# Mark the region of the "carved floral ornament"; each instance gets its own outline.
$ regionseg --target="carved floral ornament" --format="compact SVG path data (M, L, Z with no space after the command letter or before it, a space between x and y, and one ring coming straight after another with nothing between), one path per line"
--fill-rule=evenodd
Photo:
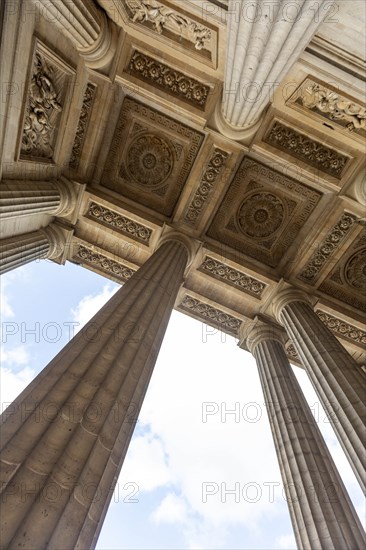
M224 331L234 335L238 335L242 321L212 306L190 296L186 295L180 305L181 309L189 311L210 324L220 327Z
M60 100L61 91L56 83L57 75L57 71L40 51L36 51L33 60L33 71L29 88L23 131L21 146L21 157L38 157L48 159L52 159L54 153L55 129L62 107Z
M124 0L131 13L131 18L133 22L142 24L147 23L151 24L155 32L162 34L167 31L179 36L192 43L196 50L210 49L211 35L211 30L207 27L198 23L192 19L155 0Z
M128 175L131 179L142 186L151 187L156 187L162 185L170 175L173 168L174 160L174 156L170 146L166 140L153 134L145 134L135 138L130 145L126 157L126 163L125 168Z
M273 194L260 192L252 194L246 197L239 208L237 215L237 223L239 228L242 233L252 238L261 239L271 236L280 228L284 219L284 206L281 200Z
M117 279L123 282L128 280L136 271L117 261L113 260L102 254L88 248L86 246L80 245L74 259L78 263L86 264L90 266L108 273Z
M338 93L314 82L308 81L307 85L301 90L301 96L298 101L306 108L317 111L323 116L328 119L343 123L350 132L361 129L366 129L366 108L352 101Z
M178 97L200 109L204 109L208 98L210 87L161 62L139 51L135 51L132 56L128 68L129 73L137 77L146 81L152 85L161 89L173 96Z
M231 267L211 257L206 256L199 270L232 286L260 298L267 285L256 279L247 275L246 274Z
M366 295L366 248L364 248L354 254L347 262L344 269L344 275L347 282L350 286Z
M93 103L94 101L96 90L97 89L95 85L89 82L86 87L84 94L83 101L75 137L72 150L70 161L70 166L74 168L78 168L79 161L81 154L90 117Z
M349 159L349 157L316 141L301 133L277 121L276 120L264 141L284 151L310 165L339 179L341 179L344 170Z
M314 253L306 266L301 273L299 277L309 282L314 281L323 266L338 248L348 234L357 216L351 214L345 213L330 231L324 241L320 244L318 249Z
M97 203L91 201L88 208L87 217L106 225L117 231L146 244L149 244L150 238L152 233L151 229L112 210L104 207Z
M217 148L215 148L206 168L202 178L190 204L187 209L185 216L185 221L194 226L201 215L204 208L211 194L213 188L218 178L222 172L229 157L229 153Z

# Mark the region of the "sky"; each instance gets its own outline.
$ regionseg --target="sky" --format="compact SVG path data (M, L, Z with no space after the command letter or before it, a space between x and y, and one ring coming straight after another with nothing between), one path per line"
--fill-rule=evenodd
M98 550L192 550L267 550L296 548L256 365L252 356L238 347L235 339L178 312L173 312L129 449L97 546ZM70 263L62 266L42 259L4 275L1 282L1 401L3 410L69 340L113 294L120 286L88 270ZM294 367L295 372L361 519L366 516L363 495L304 370Z

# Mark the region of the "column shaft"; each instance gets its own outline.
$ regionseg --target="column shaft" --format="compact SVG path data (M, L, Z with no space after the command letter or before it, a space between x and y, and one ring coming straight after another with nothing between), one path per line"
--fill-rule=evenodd
M55 358L14 402L3 426L1 459L4 469L4 496L5 504L2 539L5 548L25 547L29 549L90 548L94 545L122 464L153 369L165 331L183 276L187 261L187 249L181 242L167 241L152 256Z
M268 410L270 422L297 543L300 549L317 550L362 549L365 544L364 532L342 481L286 356L283 345L279 341L271 340L262 340L256 346L253 353L255 357Z
M37 259L50 258L54 258L61 253L61 247L63 246L62 235L58 228L51 224L45 228L35 231L7 238L0 241L0 275Z
M21 216L26 216L31 214L44 213L54 215L59 215L69 211L72 206L72 197L70 189L63 183L48 181L50 182L15 180L6 180L1 182L0 187L0 219L6 219Z
M309 42L329 10L331 3L324 0L320 0L317 5L301 0L294 2L290 0L275 0L271 2L256 0L245 2L230 0L229 7L226 69L224 82L223 113L224 119L234 127L250 127L258 120L280 82L289 71Z
M308 373L309 377L330 420L337 436L361 485L365 491L365 471L366 407L366 378L361 369L336 338L322 322L314 312L309 304L301 301L292 301L284 305L279 315L279 319L285 328L293 343Z

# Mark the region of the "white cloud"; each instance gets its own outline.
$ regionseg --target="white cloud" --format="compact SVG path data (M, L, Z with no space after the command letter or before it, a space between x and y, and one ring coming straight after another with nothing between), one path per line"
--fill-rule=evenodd
M275 542L276 546L276 548L283 550L296 550L297 547L294 535L291 533L289 534L285 534L278 537L277 538Z
M26 346L21 345L8 350L5 346L1 347L1 360L2 364L7 364L13 366L26 365L29 361L29 354L25 347Z
M98 294L94 295L90 295L86 296L80 300L76 307L71 310L74 319L79 325L74 332L77 332L91 319L112 296L120 288L117 286L113 286L113 288L109 282L103 288L102 292Z
M35 371L28 367L24 368L18 372L14 372L7 368L3 367L0 370L0 375L1 383L0 387L1 409L2 412L25 388L35 377Z
M123 484L128 483L136 483L140 492L153 490L170 483L171 479L171 473L168 466L167 459L162 443L158 438L154 437L151 432L146 435L133 438L129 450L123 469Z
M2 279L1 281L0 288L0 314L3 319L6 318L10 318L14 317L14 312L9 302L10 298L9 297L6 293L6 290L9 285L9 283L6 279Z
M158 507L154 512L152 516L153 521L157 523L170 523L174 524L181 523L185 523L187 520L187 506L185 502L182 498L178 496L174 493L168 493L164 498Z

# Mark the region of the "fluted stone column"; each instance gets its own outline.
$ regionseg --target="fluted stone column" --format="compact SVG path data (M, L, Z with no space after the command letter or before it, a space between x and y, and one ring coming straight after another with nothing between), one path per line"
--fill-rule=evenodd
M76 199L76 195L73 191L71 184L64 179L60 181L43 181L9 180L3 180L0 184L0 219L6 219L34 214L43 213L59 216L64 216L70 213L75 204Z
M271 99L276 88L295 63L325 17L332 3L327 0L270 0L229 0L227 31L227 47L222 110L223 119L233 127L247 128L254 125Z
M63 232L59 227L51 223L47 227L31 232L3 239L0 242L0 274L10 271L16 268L38 259L54 259L60 255L65 243Z
M32 0L39 11L46 21L56 26L66 38L70 39L85 61L86 65L92 68L100 68L108 64L113 57L116 50L117 40L117 30L114 24L96 4L93 0Z
M280 327L268 325L257 320L245 328L245 343L256 359L283 481L298 549L319 550L361 549L365 547L365 534L354 508L329 452L287 358L284 347L284 332Z
M0 457L4 471L2 530L1 540L4 548L50 549L93 548L107 509L143 401L166 328L187 264L189 246L178 240L167 240L36 378L11 406L2 428L2 449Z
M322 322L312 309L305 294L293 289L285 289L277 295L273 303L274 312L277 319L285 328L305 368L322 404L328 415L337 436L361 485L365 491L366 477L365 465L366 451L365 447L366 439L366 377L358 365L336 338Z

